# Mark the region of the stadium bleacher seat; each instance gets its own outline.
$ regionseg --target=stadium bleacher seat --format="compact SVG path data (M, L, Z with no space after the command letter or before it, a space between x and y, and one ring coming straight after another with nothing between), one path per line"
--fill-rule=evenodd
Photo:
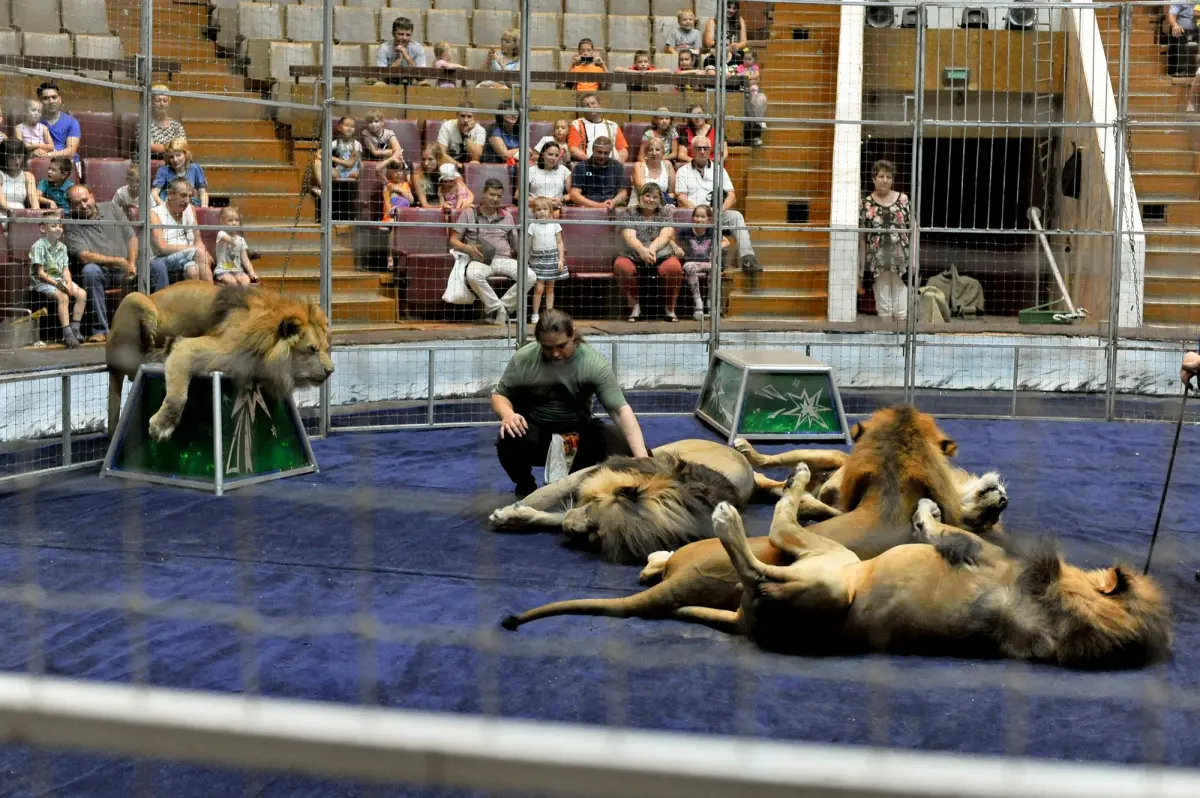
M607 34L604 15L593 13L563 13L562 18L562 27L563 47L573 51L577 48L578 41L585 37L591 39L596 50L603 51L607 49Z
M406 161L410 165L419 160L422 146L420 130L416 120L402 119L385 119L385 128L392 130L400 144Z
M683 8L694 9L693 0L651 0L651 15L657 18L662 17L674 18L679 9ZM698 27L702 27L705 20L698 18Z
M358 43L363 44L377 44L381 41L378 23L378 13L376 9L359 7L339 7L334 9L334 27L333 36L335 41L342 44Z
M504 30L516 27L518 15L514 11L504 10L475 10L472 19L472 39L477 47L498 47Z
M456 10L473 11L475 7L474 0L433 0L432 8L438 10Z
M21 55L21 33L11 30L0 30L0 55L11 56L17 56Z
M416 312L444 309L445 305L441 298L454 261L449 252L447 226L421 226L405 228L393 228L390 249L398 274L406 275L408 287L405 296L406 310ZM440 209L406 208L401 211L400 221L412 223L446 223L447 219Z
M425 20L425 41L432 43L440 41L447 41L453 44L469 44L469 13L464 10L445 10L435 9L427 12Z
M501 203L506 206L513 204L512 180L509 167L504 164L469 163L464 168L464 180L469 190L475 195L477 203L482 197L484 182L492 178L500 180L504 187Z
M609 0L609 13L619 15L640 16L648 19L651 15L651 5L650 0Z
M609 48L615 50L626 50L633 51L641 49L650 49L651 38L650 21L649 17L642 17L610 15L608 19L607 38ZM632 66L632 59L628 62L623 61L609 64L610 69L619 66Z
M283 8L285 38L291 42L316 42L322 39L324 16L323 8L317 6L287 5Z
M11 26L25 33L38 33L59 34L63 29L58 2L25 2L19 1L11 3Z
M114 35L108 21L105 0L69 0L62 3L62 13L61 17L62 29L69 34L76 35L84 34L105 36Z
M32 173L36 181L40 181L46 178L49 164L49 159L45 158L29 158L27 170Z
M561 45L562 40L559 20L560 14L554 13L535 12L531 14L529 44L530 48L550 48L557 50Z
M383 185L377 173L378 161L369 161L363 160L357 187L358 219L362 221L378 221L382 219L382 191Z
M66 34L56 33L45 33L25 32L22 37L22 54L31 57L73 57L74 51L70 36Z
M92 192L97 202L103 202L110 201L117 189L126 184L131 161L129 159L121 158L84 158L83 163L83 170L85 183Z
M213 207L196 207L194 211L197 224L203 226L210 225L215 226L220 224L220 217L221 209ZM211 255L216 253L216 241L218 230L213 229L199 231L202 241Z
M616 252L616 235L613 227L602 225L578 225L564 224L562 235L568 270L572 279L588 281L611 280ZM565 221L577 220L594 221L610 219L610 213L604 209L568 207L563 207L563 217Z
M113 158L121 156L120 138L116 119L112 113L87 111L81 111L74 114L80 125L80 144L78 154L81 159L98 158Z
M650 127L650 122L626 122L622 127L622 131L629 148L628 159L631 163L636 160L640 151L641 142L646 130Z

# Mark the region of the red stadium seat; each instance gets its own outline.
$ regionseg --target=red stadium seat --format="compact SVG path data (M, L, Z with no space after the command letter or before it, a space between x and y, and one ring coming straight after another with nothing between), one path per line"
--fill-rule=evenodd
M87 159L83 160L84 178L85 184L89 187L97 202L105 202L110 201L116 191L127 183L130 164L130 160L122 158L105 158L101 159Z
M392 229L391 251L397 271L407 277L405 303L406 311L415 312L443 309L446 305L441 298L454 262L449 252L447 218L438 208L407 208L401 210L399 222L422 223L433 226L396 227Z
M421 134L416 121L405 119L388 119L384 121L386 128L394 132L401 146L405 161L410 165L419 160L422 147Z
M491 178L496 178L505 186L501 204L506 206L513 204L512 183L509 166L502 164L491 164L469 163L464 168L464 180L469 190L474 194L477 203L481 200L484 183Z
M221 209L212 207L195 207L194 211L197 225L209 225L216 226L220 224L220 217ZM215 257L216 249L217 229L199 230L201 239L209 254Z
M628 145L628 161L632 162L637 160L643 136L646 130L650 128L650 122L626 122L622 127L622 131Z
M427 119L424 124L422 141L424 145L436 143L441 126L445 120L439 119Z
M383 207L382 191L383 185L377 173L378 161L363 161L357 184L358 219L362 221L378 221L382 219Z
M86 111L73 113L80 125L81 133L78 154L81 159L98 158L115 158L124 156L121 146L118 125L113 113Z
M579 208L567 206L563 210L563 241L568 268L572 279L590 280L611 278L617 246L615 228L611 225L571 225L570 221L586 221L611 220L610 212L601 208Z
M27 168L34 175L36 183L46 178L49 165L49 158L29 158Z

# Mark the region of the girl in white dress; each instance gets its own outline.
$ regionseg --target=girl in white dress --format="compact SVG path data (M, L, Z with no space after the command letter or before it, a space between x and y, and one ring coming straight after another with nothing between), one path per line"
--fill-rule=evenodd
M544 292L547 310L553 309L555 281L568 277L566 266L561 224L552 221L552 204L547 197L536 197L532 202L532 209L536 220L528 225L529 245L529 266L534 272L536 278L530 323L535 325L539 318L539 309Z

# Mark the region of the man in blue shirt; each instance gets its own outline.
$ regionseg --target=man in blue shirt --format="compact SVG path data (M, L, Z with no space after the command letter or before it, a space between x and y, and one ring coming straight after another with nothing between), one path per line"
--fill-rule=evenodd
M78 150L81 139L81 131L79 123L74 117L62 110L63 101L57 83L47 82L38 86L38 97L43 105L42 121L49 129L54 147L54 151L50 153L50 157L61 156L71 158L74 164L77 178L82 176L79 167L80 161Z
M1198 33L1192 4L1170 4L1167 9L1166 21L1170 39L1168 47L1168 73L1172 76L1191 76L1196 68L1196 57L1198 46Z

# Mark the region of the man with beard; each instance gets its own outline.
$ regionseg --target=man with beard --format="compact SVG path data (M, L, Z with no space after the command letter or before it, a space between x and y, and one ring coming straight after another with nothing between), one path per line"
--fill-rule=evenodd
M623 166L612 158L612 142L604 135L594 141L591 156L574 167L569 200L574 205L580 207L612 209L625 206L629 197L629 189Z
M79 265L80 282L87 293L93 341L105 341L109 330L105 300L105 290L111 287L132 288L137 278L138 238L128 219L118 206L111 202L97 203L89 188L76 184L66 193L72 218L82 222L67 223L64 240L73 262ZM167 268L151 264L150 275L152 290L157 291L168 286Z
M531 342L515 352L492 395L491 404L501 423L496 445L500 463L515 486L515 494L522 499L537 488L531 468L545 464L552 436L578 434L578 447L570 469L571 473L598 464L611 455L650 457L637 418L625 398L609 362L581 338L570 316L559 309L550 309L541 314ZM592 417L593 397L598 397L616 426Z

